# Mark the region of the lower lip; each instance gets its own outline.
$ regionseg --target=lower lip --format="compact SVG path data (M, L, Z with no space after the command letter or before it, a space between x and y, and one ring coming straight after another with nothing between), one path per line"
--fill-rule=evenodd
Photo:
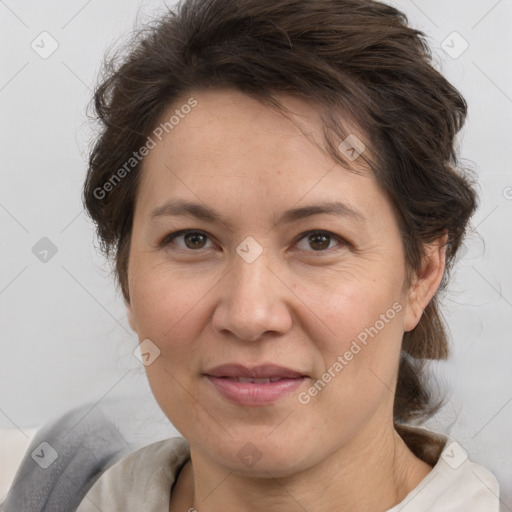
M225 398L237 404L244 405L264 405L272 403L296 390L305 381L305 377L290 379L282 379L276 382L260 383L249 383L232 380L225 378L206 376L220 394Z

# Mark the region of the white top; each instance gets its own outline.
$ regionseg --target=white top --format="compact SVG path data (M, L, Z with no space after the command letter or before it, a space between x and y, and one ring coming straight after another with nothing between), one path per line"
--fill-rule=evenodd
M118 510L125 512L168 512L169 508L171 487L180 469L190 458L189 444L182 438L170 438L144 447L128 455L106 470L86 494L76 512L92 512ZM469 460L466 451L457 443L447 436L437 433L447 440L440 457L430 473L398 504L384 512L499 512L499 488L497 480L489 470Z

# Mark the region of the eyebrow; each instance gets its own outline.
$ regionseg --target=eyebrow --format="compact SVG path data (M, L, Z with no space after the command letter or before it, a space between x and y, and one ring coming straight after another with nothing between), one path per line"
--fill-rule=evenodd
M352 218L360 222L365 220L364 215L358 210L349 205L342 202L337 201L335 202L325 202L291 209L284 211L275 224L287 224L310 217L315 215L326 214ZM221 223L231 227L231 224L226 220L215 210L203 204L181 200L170 200L163 204L153 209L150 213L150 220L163 216L192 216L205 221Z

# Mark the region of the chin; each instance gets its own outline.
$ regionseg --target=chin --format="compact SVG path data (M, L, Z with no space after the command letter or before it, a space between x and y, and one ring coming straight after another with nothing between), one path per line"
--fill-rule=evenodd
M254 478L285 478L293 475L303 470L307 469L308 465L301 456L300 461L293 454L289 454L289 457L275 457L268 453L263 453L251 460L245 453L244 460L240 460L237 452L234 458L232 457L226 460L225 454L223 457L222 463L228 471L234 472L238 475Z
M320 451L316 449L316 458L314 453L305 452L304 448L309 445L303 440L284 439L276 435L274 441L268 438L269 429L265 429L265 434L259 437L249 435L226 439L224 443L219 443L214 446L203 446L202 448L214 462L237 474L247 476L259 478L267 478L271 476L277 478L291 476L316 464L321 457Z

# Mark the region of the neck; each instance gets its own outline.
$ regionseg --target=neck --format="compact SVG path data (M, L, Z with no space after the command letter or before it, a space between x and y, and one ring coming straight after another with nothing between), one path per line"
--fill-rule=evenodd
M250 478L238 475L216 465L209 459L191 449L191 461L183 468L172 495L170 511L195 509L200 512L266 512L270 510L280 512L315 510L326 512L383 512L401 502L421 481L433 469L429 465L415 457L391 425L389 429L383 431L378 435L366 435L362 432L348 446L344 446L319 464L287 477Z

